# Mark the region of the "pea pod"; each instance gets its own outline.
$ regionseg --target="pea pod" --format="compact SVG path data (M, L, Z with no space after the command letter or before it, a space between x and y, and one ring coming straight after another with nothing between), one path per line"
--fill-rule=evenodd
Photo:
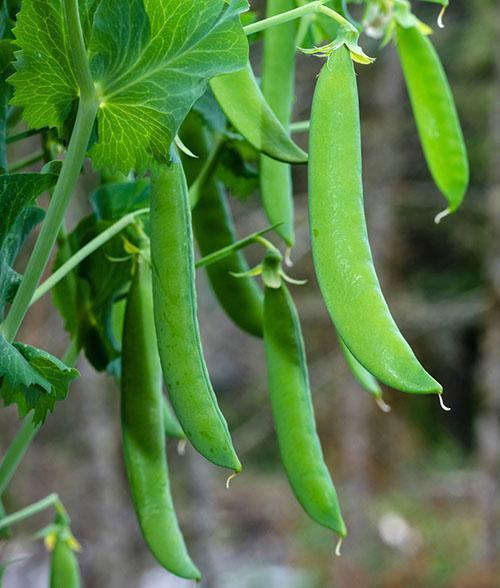
M162 397L162 410L163 418L164 432L167 438L181 439L185 439L185 435L172 409L163 395Z
M307 154L294 143L273 112L263 95L254 76L251 66L247 63L247 67L230 74L225 74L212 79L210 83L211 88L224 113L236 129L243 135L245 139L257 149L272 158L289 163L307 163Z
M267 29L264 34L262 73L262 91L265 98L284 128L288 131L290 123L293 105L295 72L295 44L297 29L296 20L285 24ZM260 159L260 185L262 201L268 218L271 224L284 223L275 230L290 248L294 245L294 211L291 169L289 165L263 155ZM295 0L268 0L266 17L271 17L275 15L295 8L296 4Z
M249 267L242 252L236 252L222 260L205 268L212 288L221 306L234 323L250 334L262 337L263 298L260 289L252 278L236 278L231 274L242 274L248 271ZM193 210L193 229L201 254L205 256L232 244L236 241L235 228L223 186L212 177L205 185L201 199ZM186 158L185 162L187 177L190 182L194 181L203 167L202 161L209 156L212 141L207 130L202 128L195 116L190 116L183 126L183 139L197 155L199 159Z
M381 397L382 393L382 390L379 384L372 374L365 369L355 358L340 338L339 343L347 364L351 372L362 387L376 397Z
M155 323L163 372L174 411L187 437L196 449L214 464L239 472L241 465L234 451L226 422L217 404L204 359L197 317L193 240L187 187L183 169L179 161L173 161L170 165L157 168L152 174L151 197L151 246Z
M310 390L306 358L298 314L286 286L282 283L278 289L266 287L264 307L264 338L272 412L282 460L289 482L299 502L311 518L320 524L336 532L342 537L346 535L346 528L340 512L337 496L327 467L324 460L320 442L317 434L313 407Z
M463 200L469 181L469 167L466 149L458 115L446 75L440 60L431 42L416 26L408 28L397 25L397 46L421 142L427 163L434 181L448 201L450 213L455 211Z
M184 578L199 579L200 573L189 557L177 520L172 500L166 459L161 368L157 350L154 321L151 270L146 260L138 257L136 272L128 295L123 333L121 409L124 457L133 503L142 533L151 552L162 566L172 573Z
M368 240L363 201L359 105L354 67L347 48L342 47L334 53L323 67L318 80L313 101L310 132L309 207L312 248L315 268L321 291L331 318L340 336L354 357L378 380L396 389L412 393L442 393L442 388L423 368L400 332L391 315L383 296L375 270Z
M50 569L50 588L79 588L81 585L80 573L77 559L69 541L62 536L58 536L52 553Z

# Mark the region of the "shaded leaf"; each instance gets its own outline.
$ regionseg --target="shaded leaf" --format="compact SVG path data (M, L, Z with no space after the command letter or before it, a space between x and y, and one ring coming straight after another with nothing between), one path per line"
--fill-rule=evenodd
M0 336L0 373L1 383L0 394L6 406L16 403L21 419L33 410L33 420L35 424L41 423L46 419L48 412L52 412L57 401L63 400L67 397L69 383L80 375L78 371L69 367L52 355L44 351L31 346L20 343L9 344L4 338Z

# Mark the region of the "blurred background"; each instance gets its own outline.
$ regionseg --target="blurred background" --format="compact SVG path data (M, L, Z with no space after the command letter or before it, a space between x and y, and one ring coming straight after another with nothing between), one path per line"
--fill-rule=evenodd
M495 0L452 0L444 30L436 30L433 40L447 69L462 121L471 161L472 179L467 199L458 213L435 226L433 218L446 205L430 178L420 149L394 46L378 51L374 42L363 36L363 48L378 59L372 67L357 66L361 103L366 202L370 237L383 289L398 323L428 370L445 386L444 400L453 410L445 414L434 397L416 398L387 390L385 396L393 411L384 415L348 372L318 291L311 263L306 206L306 169L296 168L297 241L292 276L308 279L308 285L292 289L302 319L320 435L350 531L341 558L334 557L335 537L306 518L291 493L279 461L266 390L266 373L261 342L237 331L219 309L202 274L199 279L200 317L209 367L238 452L246 468L226 491L225 474L188 449L182 457L173 442L168 448L175 503L195 560L205 573L203 588L349 588L492 588L500 586L500 56L500 4ZM81 564L86 588L182 588L189 585L158 568L143 544L132 509L122 463L117 387L111 379L95 373L82 357L78 365L82 376L43 427L4 498L8 513L56 491L72 516L72 529L82 545ZM7 571L4 588L46 587L48 558L41 543L31 540L29 534L51 520L49 513L18 527L4 555L28 558ZM48 297L33 308L19 338L62 356L68 339ZM322 62L311 57L298 56L295 120L308 120L314 82ZM231 201L241 236L266 225L256 194L246 202ZM0 415L0 453L5 450L19 426L16 410L2 408ZM80 196L72 212L72 226L87 211L85 196L93 188L91 175L82 183ZM439 6L414 3L420 18L434 25ZM39 148L34 138L17 149L17 157ZM253 58L258 73L260 46L256 44ZM261 250L249 250L249 259L258 261ZM259 11L264 2L254 1L251 7ZM307 134L296 138L305 148Z

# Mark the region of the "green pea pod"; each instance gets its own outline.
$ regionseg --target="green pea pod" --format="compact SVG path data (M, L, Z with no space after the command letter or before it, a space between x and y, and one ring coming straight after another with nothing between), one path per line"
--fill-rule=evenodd
M346 528L342 518L334 485L324 460L320 442L317 434L304 346L299 319L295 306L286 286L283 284L277 289L266 287L264 307L264 338L272 412L282 460L289 482L299 502L311 518L320 524L336 532L343 538L346 534Z
M167 438L180 439L178 440L185 439L185 435L172 409L163 395L162 397L162 410L163 418L164 432Z
M378 398L382 398L382 391L381 387L373 375L362 366L352 354L340 338L339 340L340 346L345 358L347 364L351 372L361 386L375 397Z
M128 296L125 316L122 359L122 385L121 404L123 445L126 469L133 503L142 533L151 552L165 569L178 576L189 579L200 579L200 573L189 557L176 517L171 495L166 458L161 367L157 349L154 321L151 270L147 261L138 257L136 271Z
M375 270L368 240L363 200L359 107L356 79L352 60L347 49L343 47L335 52L323 67L317 83L311 113L309 188L310 202L309 211L313 258L319 285L328 310L341 338L357 360L380 381L396 389L412 393L442 393L442 388L421 366L393 320L382 293Z
M56 541L54 549L52 553L50 571L50 588L79 588L81 585L80 573L77 559L74 552L69 543L64 537L58 537Z
M213 290L221 306L229 317L239 327L250 334L262 337L263 296L255 280L248 278L236 278L231 274L242 274L248 271L249 267L242 252L236 252L207 267L206 271ZM235 228L223 186L212 178L205 185L201 199L193 210L193 229L201 254L205 256L233 244L236 240ZM185 162L187 178L192 183L203 168L203 160L208 157L212 142L207 130L203 129L195 117L191 116L184 124L182 137L200 159L186 158Z
M155 323L163 372L174 411L188 439L199 452L215 464L239 472L241 465L233 447L226 422L218 406L209 377L203 353L197 315L193 242L188 192L182 165L177 160L169 165L160 167L152 172L151 199L151 246Z
M289 163L307 163L307 154L294 143L267 103L254 76L251 66L248 63L247 67L230 74L225 74L212 79L210 83L211 88L224 113L232 124L244 137L251 144L258 150L275 159Z
M296 39L297 29L296 20L285 24L267 29L264 34L262 74L262 92L272 110L285 129L289 129L292 112L294 97ZM289 165L263 155L260 159L260 185L262 201L268 218L271 224L284 223L275 230L290 248L294 245L294 211L291 169ZM266 17L270 17L297 7L295 0L268 0Z
M339 340L340 346L345 358L347 364L352 374L362 388L371 394L380 410L385 413L390 412L391 408L384 400L382 388L374 376L363 367L352 354L340 338Z
M458 115L446 75L438 55L429 39L416 27L406 28L397 25L397 46L421 142L427 163L434 181L448 201L450 213L455 211L463 200L469 181L469 167L466 149Z

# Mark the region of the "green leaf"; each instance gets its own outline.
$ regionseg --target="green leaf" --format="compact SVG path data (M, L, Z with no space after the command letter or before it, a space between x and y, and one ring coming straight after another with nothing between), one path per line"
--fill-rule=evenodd
M248 147L247 143L240 141L234 140L225 145L220 155L215 175L228 189L231 195L238 198L245 199L252 195L258 189L259 181L259 176L256 168L246 161L244 149ZM252 147L250 148L252 155L256 154Z
M117 221L127 214L145 208L149 207L150 199L150 183L149 179L142 179L134 182L114 183L105 185L97 189L90 197L92 207L98 220Z
M52 355L42 350L20 343L9 344L4 338L0 336L0 377L2 381L0 390L0 394L6 406L16 403L21 419L33 410L33 422L36 424L44 422L49 411L52 412L57 401L63 400L67 397L69 383L80 375L78 371L69 367Z
M36 386L47 392L51 392L51 384L31 366L20 351L13 345L7 342L4 337L0 335L0 376L3 380L3 385L8 385L15 388L28 388Z
M98 140L91 150L96 167L107 167L127 173L131 169L145 170L155 161L167 161L169 148L183 120L196 100L204 93L208 79L223 73L229 73L243 67L248 57L248 44L239 20L240 13L248 8L247 0L138 0L102 0L94 13L96 1L80 2L88 37L89 22L93 16L92 34L88 45L91 69L100 103L98 118ZM17 55L16 72L10 79L16 90L12 104L24 107L26 120L33 127L49 126L62 130L77 97L77 89L69 52L69 40L62 24L62 0L24 0L15 31L16 43L22 49Z
M11 88L5 80L9 71L13 56L13 49L12 42L7 39L2 39L2 29L1 16L4 10L0 8L0 174L5 172L7 169L6 142L7 130L7 124L8 104L11 94Z
M78 89L71 58L70 41L63 25L63 0L27 0L22 2L22 8L17 17L16 26L13 31L16 38L16 44L21 50L16 55L15 67L17 71L9 80L15 87L15 93L11 103L24 108L24 118L32 128L54 127L62 131L66 120L72 111L73 103L78 99ZM90 25L98 0L80 0L79 3L87 44L90 36Z
M28 174L9 174L0 176L0 246L2 246L7 236L10 232L21 212L35 200L39 195L53 187L57 181L58 176L53 174L26 173Z
M5 304L11 301L21 278L11 268L24 241L33 228L42 220L45 211L32 205L37 196L54 186L57 180L57 176L53 174L9 174L0 176L0 318L2 318Z
M127 292L130 284L132 271L132 260L125 257L124 242L121 234L112 239L85 260L53 289L53 300L64 319L66 329L70 334L83 348L91 364L98 370L110 370L114 362L120 355L120 341L117 341L113 331L113 309L117 300ZM95 214L85 218L70 235L67 244L59 250L56 262L57 268L83 246L111 225L112 221L97 219ZM127 240L134 241L133 229L125 229ZM99 211L108 213L103 206ZM103 192L100 192L99 198L104 198ZM130 183L130 190L135 186Z

